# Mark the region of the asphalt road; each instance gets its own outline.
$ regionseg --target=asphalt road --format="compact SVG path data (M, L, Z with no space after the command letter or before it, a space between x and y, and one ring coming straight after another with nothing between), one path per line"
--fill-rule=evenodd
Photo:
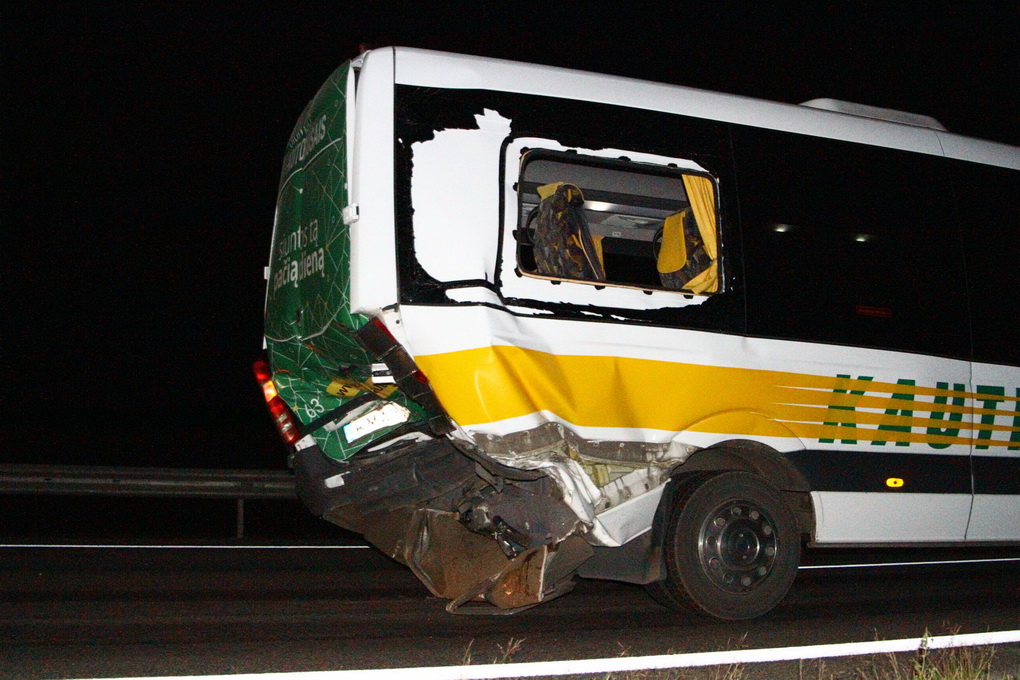
M16 678L105 677L318 670L459 664L468 656L473 663L492 663L513 641L524 640L511 658L512 662L865 641L1020 628L1020 562L841 569L803 569L787 600L767 617L751 622L725 623L669 612L652 601L639 586L583 580L572 594L512 617L469 617L446 614L443 602L430 596L409 571L369 549L146 549L0 548L0 676ZM871 555L844 552L806 557L807 564L959 556L911 553ZM1020 673L1020 646L998 649L998 667ZM1020 550L985 553L991 557L1020 557Z

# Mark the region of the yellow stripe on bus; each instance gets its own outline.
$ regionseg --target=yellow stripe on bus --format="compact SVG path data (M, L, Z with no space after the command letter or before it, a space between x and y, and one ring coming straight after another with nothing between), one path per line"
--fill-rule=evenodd
M1018 427L949 421L950 413L971 414L974 408L952 404L952 398L988 396L939 388L776 371L714 366L611 356L558 355L511 346L493 346L453 352L417 356L416 360L452 418L462 426L471 427L547 411L576 426L706 432L736 436L765 436L885 442L925 442L935 445L972 444L972 438L960 435L972 430L1016 431ZM898 398L892 396L945 397L946 404ZM928 433L928 428L943 429L954 434ZM980 440L982 444L1006 445L1010 442ZM1014 411L999 411L994 414L1009 417ZM931 417L932 410L944 414L941 419Z

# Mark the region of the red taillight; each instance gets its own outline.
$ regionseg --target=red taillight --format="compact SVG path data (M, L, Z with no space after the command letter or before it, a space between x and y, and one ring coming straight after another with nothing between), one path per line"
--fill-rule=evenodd
M278 397L278 393L272 380L262 383L262 388L265 400L268 404L274 398Z
M260 359L254 363L253 370L262 390L268 408L280 435L287 444L293 444L301 438L301 432L294 415L278 393L272 378L272 371L267 361Z
M292 413L287 406L279 396L270 400L267 404L276 426L280 435L287 444L293 444L301 438L301 433Z
M267 381L271 381L273 377L271 367L265 359L259 359L253 363L253 370L256 378L260 384L264 383Z

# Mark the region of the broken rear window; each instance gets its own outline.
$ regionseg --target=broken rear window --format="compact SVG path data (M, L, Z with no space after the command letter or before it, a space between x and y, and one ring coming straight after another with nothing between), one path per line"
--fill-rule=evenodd
M537 150L524 153L518 185L519 212L516 232L518 270L524 275L553 280L581 281L601 285L670 290L691 294L711 294L723 290L719 274L718 199L715 180L706 174L618 159L593 158L571 153Z

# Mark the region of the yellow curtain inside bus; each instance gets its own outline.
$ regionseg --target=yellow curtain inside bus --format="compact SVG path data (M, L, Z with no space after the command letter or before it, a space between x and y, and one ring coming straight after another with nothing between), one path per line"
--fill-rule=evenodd
M714 187L712 181L706 177L684 174L683 179L685 190L707 253L711 259L711 264L708 269L693 278L684 287L695 293L710 293L718 291L718 250Z

